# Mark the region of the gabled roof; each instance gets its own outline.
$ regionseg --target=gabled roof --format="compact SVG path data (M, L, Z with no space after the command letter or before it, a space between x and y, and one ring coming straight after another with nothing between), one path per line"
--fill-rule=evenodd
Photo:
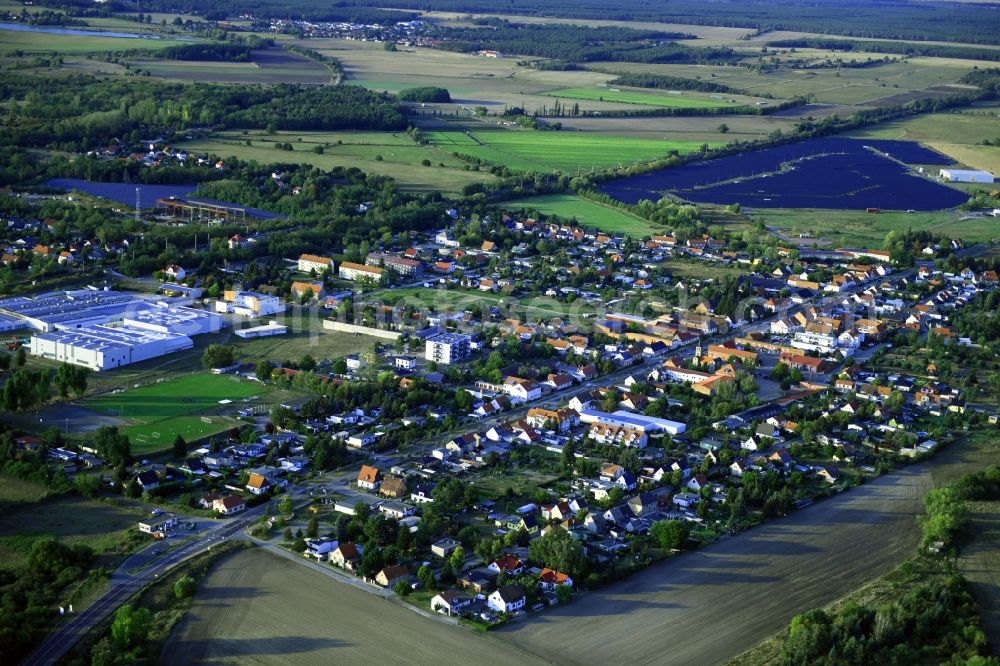
M357 479L359 481L369 483L376 483L380 477L380 473L378 469L368 465L363 465L360 470Z

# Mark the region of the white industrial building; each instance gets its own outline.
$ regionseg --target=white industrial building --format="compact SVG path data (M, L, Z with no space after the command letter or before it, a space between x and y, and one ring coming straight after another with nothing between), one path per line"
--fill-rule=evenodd
M193 348L193 341L186 334L164 333L128 326L92 325L68 331L59 331L34 334L31 340L31 353L36 356L86 367L96 371L107 370Z
M994 177L992 173L986 171L978 170L940 169L940 177L945 180L952 182L975 183L994 183Z
M445 364L455 363L468 358L471 354L471 337L463 334L442 333L426 339L425 356L427 360Z
M121 320L125 312L142 304L142 300L133 295L109 290L82 289L77 290L42 293L31 297L20 296L0 300L0 313L20 320L22 327L28 327L43 332L72 329Z
M265 325L235 330L235 334L242 339L250 339L262 337L267 337L283 335L287 333L288 327L284 325L280 325L276 321L272 321Z
M580 422L586 424L601 423L617 427L630 428L647 433L664 432L673 436L684 433L687 426L683 423L661 418L632 413L624 410L619 410L613 413L590 409L584 409L579 412L580 416Z
M171 333L191 336L196 335L219 332L222 327L222 318L216 313L184 307L150 307L128 312L124 317L122 323L126 326L164 334Z

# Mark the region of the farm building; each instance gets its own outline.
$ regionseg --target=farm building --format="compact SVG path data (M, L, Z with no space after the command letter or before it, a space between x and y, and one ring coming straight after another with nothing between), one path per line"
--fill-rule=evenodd
M31 340L31 353L36 356L83 366L98 371L115 368L192 348L194 343L188 335L156 332L130 326L120 326L92 325L71 330L34 334Z
M940 169L940 177L945 180L951 182L976 183L994 183L994 177L992 173L985 171L977 170Z

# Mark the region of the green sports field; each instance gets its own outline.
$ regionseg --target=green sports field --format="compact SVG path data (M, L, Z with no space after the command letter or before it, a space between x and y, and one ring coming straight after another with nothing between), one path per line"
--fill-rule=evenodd
M625 89L609 88L567 88L552 91L545 94L553 97L592 101L604 101L651 106L679 108L719 108L727 105L725 100L691 96L690 94L676 95L663 92L649 92Z
M160 383L156 383L114 394L108 394L85 400L81 405L97 413L125 420L127 425L120 428L132 441L134 452L140 454L162 449L170 445L178 434L190 441L228 429L236 422L231 415L251 398L260 397L271 392L266 386L224 375L193 374ZM219 403L223 400L231 400L236 404L225 406ZM218 414L224 409L225 415Z
M423 136L433 144L446 151L477 158L488 164L502 165L516 171L560 171L568 174L650 161L668 156L670 152L675 150L682 154L698 151L703 142L629 138L580 132L516 130L487 130L483 131L426 131Z

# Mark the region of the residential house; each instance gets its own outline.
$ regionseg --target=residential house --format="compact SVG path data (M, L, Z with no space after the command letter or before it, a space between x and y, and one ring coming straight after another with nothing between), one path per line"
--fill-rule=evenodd
M513 584L499 589L490 594L488 598L487 604L489 608L497 612L508 613L513 613L523 609L527 602L527 598L523 589L519 585Z
M546 567L542 569L538 579L541 589L546 590L552 590L561 585L566 585L573 588L573 580L569 575Z
M371 491L379 487L382 481L381 473L378 469L368 465L363 465L360 470L357 479L357 487Z
M391 565L383 568L375 577L375 583L385 588L392 588L399 582L403 582L408 583L412 581L413 577L408 567L404 565Z
M336 566L353 571L361 560L362 548L351 542L341 542L329 555L329 561Z
M213 500L212 505L212 510L222 515L230 515L241 512L247 508L244 500L240 495L231 495Z
M248 480L246 487L251 494L258 495L264 494L268 491L270 484L269 480L264 475L257 473L251 473Z
M449 589L441 592L433 597L431 601L431 609L437 612L449 615L457 615L462 613L472 602L472 597L462 591L453 589Z
M405 479L393 476L386 476L379 487L379 492L382 496L397 499L404 498L407 494L407 487Z

